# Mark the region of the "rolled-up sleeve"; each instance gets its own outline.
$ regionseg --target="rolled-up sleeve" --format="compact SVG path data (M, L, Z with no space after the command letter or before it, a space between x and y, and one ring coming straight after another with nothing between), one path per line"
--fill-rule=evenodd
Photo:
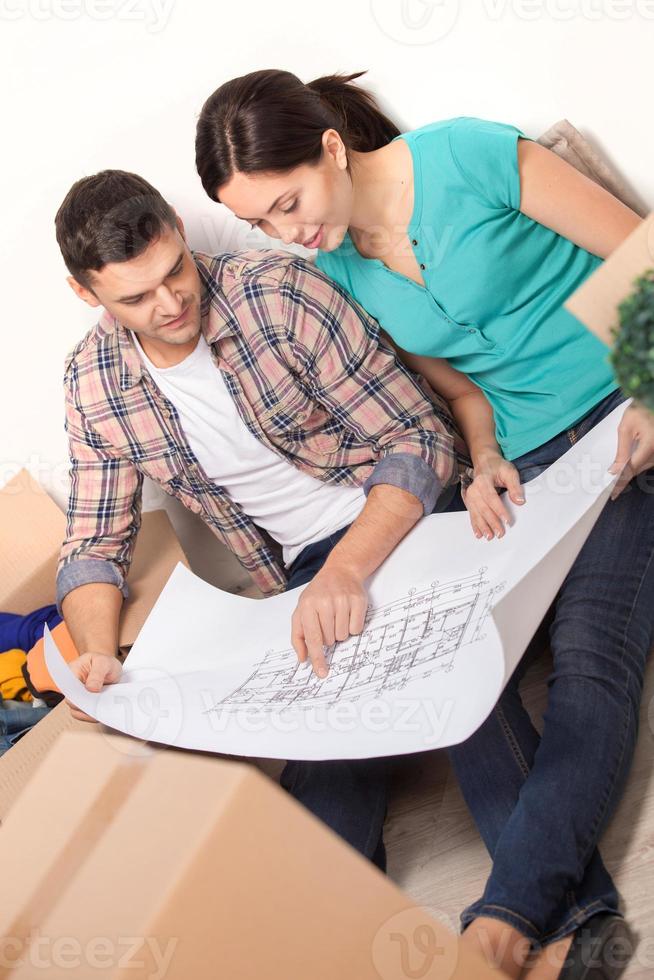
M444 485L427 463L417 456L407 453L397 453L385 457L375 465L372 473L363 484L363 489L366 497L374 486L382 484L389 484L405 490L411 493L421 501L424 514L430 514L434 509Z
M343 288L306 260L299 259L289 265L281 286L282 312L297 370L310 382L314 396L337 419L361 440L369 443L377 462L363 489L366 494L377 484L391 484L412 493L422 502L424 513L431 513L442 490L458 478L454 440L455 425L443 401L441 412L428 399L415 378L399 360L393 350L380 340L378 323Z
M61 602L69 592L81 585L96 582L114 584L126 598L129 591L125 581L131 562L135 540L141 521L141 500L143 477L131 461L117 456L86 419L77 402L77 389L74 363L66 374L65 400L70 466L70 488L67 512L66 535L60 551L56 576L56 604L61 615Z

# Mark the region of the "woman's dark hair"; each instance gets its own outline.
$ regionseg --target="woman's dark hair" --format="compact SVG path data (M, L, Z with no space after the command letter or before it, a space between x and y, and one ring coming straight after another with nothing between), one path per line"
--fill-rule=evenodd
M199 117L196 134L196 166L205 191L212 200L218 201L218 189L237 171L245 173L285 172L303 164L316 164L322 156L322 134L331 127L338 131L347 149L357 151L370 151L385 145L400 132L393 122L381 111L373 95L365 89L351 83L366 72L325 76L305 84L291 72L270 69L258 71L232 79L221 86L206 100Z
M165 227L176 228L176 213L155 188L143 178L135 174L119 170L106 170L79 180L71 187L58 210L55 219L56 237L65 263L72 276L82 285L92 291L92 271L99 271L109 263L126 261L142 254L151 242L160 237Z

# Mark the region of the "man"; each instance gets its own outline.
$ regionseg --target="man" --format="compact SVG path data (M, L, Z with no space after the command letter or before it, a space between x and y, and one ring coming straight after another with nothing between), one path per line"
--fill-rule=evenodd
M470 459L444 402L411 373L379 339L379 325L338 286L303 258L272 251L229 253L213 257L188 250L181 221L159 193L141 177L121 171L105 171L74 184L55 217L57 240L70 274L68 282L80 299L105 311L66 361L66 419L71 461L71 485L66 532L57 572L57 602L80 655L70 667L91 691L118 680L122 667L116 658L119 613L140 518L142 480L145 474L201 517L241 561L265 596L306 583L291 622L292 643L301 661L309 658L318 676L327 675L324 647L362 630L367 607L364 582L425 512L463 507L456 482ZM339 807L326 782L337 776L342 799L366 792L366 780L383 778L383 759L287 767L281 783L348 839L346 806ZM72 705L74 717L92 720ZM275 555L274 541L282 548L282 561ZM383 867L383 846L374 859Z

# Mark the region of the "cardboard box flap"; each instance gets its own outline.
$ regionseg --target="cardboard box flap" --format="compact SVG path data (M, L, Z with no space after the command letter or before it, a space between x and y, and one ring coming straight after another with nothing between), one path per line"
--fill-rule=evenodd
M0 611L25 614L55 601L55 573L60 547L65 534L65 515L26 470L21 470L0 492ZM132 645L165 583L178 562L189 564L165 511L159 510L143 514L128 580L131 595L122 607L118 643L124 648ZM4 821L18 796L59 735L66 730L86 730L89 723L74 721L67 705L62 701L0 758L0 823Z
M54 601L54 584L58 552L65 534L66 516L24 468L0 490L0 538L2 545L0 552L0 611L27 614L40 607Z
M612 346L611 328L619 325L617 307L633 290L634 280L647 269L654 267L654 213L653 211L566 301L563 305L608 346Z
M187 558L174 531L167 514L163 509L142 514L142 524L137 538L132 565L127 580L130 594L127 602L123 604L119 633L119 646L124 647L132 646L154 604L175 567L180 562L189 567Z
M63 701L49 712L12 747L0 757L0 824L4 825L7 815L48 751L63 732L70 730L82 732L88 729L90 723L74 719L67 704Z
M55 600L55 578L59 551L65 535L66 518L64 514L26 470L22 470L0 490L0 536L3 546L0 556L0 611L26 614ZM119 646L124 647L132 645L165 583L178 562L188 563L165 510L143 513L128 579L130 595L122 610L119 634Z
M6 892L0 907L0 933L5 936L19 936L27 923L41 919L59 899L65 882L88 856L97 841L106 830L106 825L133 785L144 765L145 754L109 751L109 744L89 730L75 734L67 733L59 738L50 755L47 768L25 788L20 810L8 818L0 835L4 879L12 882L12 895ZM24 875L26 858L32 867L39 868L38 876ZM34 889L35 877L39 878L38 889Z

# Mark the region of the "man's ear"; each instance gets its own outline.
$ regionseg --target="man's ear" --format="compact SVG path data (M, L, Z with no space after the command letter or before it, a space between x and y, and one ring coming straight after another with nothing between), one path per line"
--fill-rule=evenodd
M322 137L322 144L324 153L333 159L334 161L341 170L345 170L347 166L347 151L339 133L334 129L328 129L323 132Z
M77 296L79 298L92 307L97 307L101 305L99 300L92 291L83 286L72 276L68 276L66 281Z
M176 212L176 225L179 232L184 241L186 242L186 237L184 225L182 220L180 216Z

